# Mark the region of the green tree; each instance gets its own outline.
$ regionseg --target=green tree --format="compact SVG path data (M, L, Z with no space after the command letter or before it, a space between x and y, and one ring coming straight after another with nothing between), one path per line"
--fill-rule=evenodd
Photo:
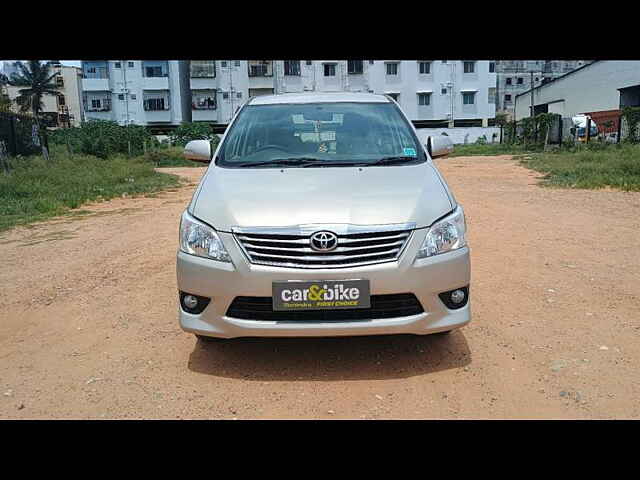
M58 95L58 88L53 79L58 75L57 72L51 73L51 62L42 62L38 60L29 60L26 65L22 62L17 62L19 73L13 75L9 81L9 85L19 87L23 87L18 90L19 95L15 100L21 112L31 112L35 120L40 138L43 155L48 160L48 153L45 146L46 131L42 129L40 122L40 116L44 107L43 100L44 95Z

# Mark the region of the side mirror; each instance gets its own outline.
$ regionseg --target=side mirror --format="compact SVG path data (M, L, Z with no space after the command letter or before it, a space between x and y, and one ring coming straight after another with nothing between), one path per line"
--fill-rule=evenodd
M183 154L185 158L190 160L210 163L212 154L211 149L210 141L206 140L192 140L186 144Z
M453 143L448 136L428 136L426 144L427 150L430 156L433 158L443 157L453 152Z

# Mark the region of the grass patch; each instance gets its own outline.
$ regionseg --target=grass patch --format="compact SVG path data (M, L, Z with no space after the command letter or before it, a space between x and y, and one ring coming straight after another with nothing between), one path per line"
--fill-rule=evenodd
M30 223L66 213L71 209L77 208L87 202L127 195L135 195L162 190L168 187L176 186L181 182L177 176L156 172L152 163L141 158L128 158L124 156L118 156L102 159L87 155L69 155L59 151L52 155L53 161L47 164L41 156L35 156L12 160L13 170L9 175L0 174L0 231L19 225Z
M515 144L501 144L497 143L489 144L480 144L473 143L469 144L454 145L454 151L448 157L470 156L512 155L516 155L532 153L538 151L542 151L542 147L534 146L527 146Z
M571 151L562 151L543 153L535 153L531 158L519 160L524 166L545 174L543 185L569 188L596 189L608 187L629 191L640 191L640 145L623 145L604 146L600 148L578 148Z

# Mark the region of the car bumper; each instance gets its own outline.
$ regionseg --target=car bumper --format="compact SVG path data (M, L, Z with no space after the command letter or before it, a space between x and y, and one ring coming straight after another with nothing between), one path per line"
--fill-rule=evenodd
M193 256L179 251L177 257L177 284L180 291L211 298L209 305L199 314L186 313L178 304L179 321L183 330L200 335L224 338L238 337L335 336L390 334L428 334L451 330L464 326L470 321L470 298L464 307L453 310L447 308L439 297L439 293L470 285L470 255L467 247L451 252L415 261L415 256L426 234L426 229L415 231L398 261L348 268L308 269L273 267L249 263L231 234L218 232L232 260L232 264ZM392 318L324 323L302 323L252 320L233 318L226 315L227 309L236 296L271 297L273 281L299 280L304 281L368 279L372 295L402 293L414 293L425 311L416 315Z

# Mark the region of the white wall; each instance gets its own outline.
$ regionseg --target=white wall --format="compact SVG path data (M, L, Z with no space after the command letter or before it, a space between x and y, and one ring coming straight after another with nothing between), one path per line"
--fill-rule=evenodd
M454 144L476 143L474 142L483 135L485 135L488 143L492 143L492 136L495 132L497 135L494 143L499 143L500 127L456 127L454 128L420 128L416 129L418 133L418 137L422 143L425 143L428 136L440 136L445 131Z
M553 82L538 88L534 90L534 105L550 104L552 102L565 101L562 108L563 112L559 112L560 104L550 108L566 117L571 117L577 114L588 112L619 109L620 96L618 89L640 84L640 61L622 60L624 61L599 61L557 79ZM516 119L521 119L530 115L530 92L517 97L516 114Z

